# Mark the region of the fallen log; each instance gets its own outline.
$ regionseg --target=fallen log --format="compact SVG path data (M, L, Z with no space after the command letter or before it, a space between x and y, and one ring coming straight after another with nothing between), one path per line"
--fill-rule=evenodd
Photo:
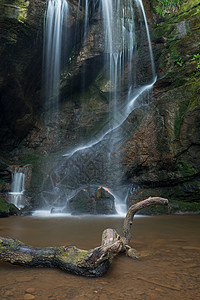
M11 239L13 238L0 237L0 260L8 263L31 267L44 267L57 268L79 275L91 277L99 277L106 273L110 266L114 257L120 252L124 252L131 257L137 257L137 251L128 246L131 239L131 230L132 220L136 212L141 209L151 205L168 205L168 200L160 197L151 197L147 199L131 206L128 211L124 221L123 230L123 238L113 229L105 229L102 235L102 241L100 246L90 250L83 250L79 249L74 246L65 246L41 248L37 248L29 246L17 240Z

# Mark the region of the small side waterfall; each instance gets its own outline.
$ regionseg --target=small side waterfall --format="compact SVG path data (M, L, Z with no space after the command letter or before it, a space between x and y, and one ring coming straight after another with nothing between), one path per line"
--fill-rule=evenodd
M14 204L15 206L19 208L23 208L26 204L26 200L24 196L24 193L26 189L29 185L30 183L32 170L32 166L30 165L21 166L17 165L14 165L9 167L10 170L12 174L12 177L11 190L9 193L9 198L10 202Z
M81 145L70 152L61 157L57 167L52 171L46 183L46 190L42 192L41 198L45 207L51 208L54 207L66 212L68 212L68 202L78 195L81 190L86 191L95 189L99 186L105 186L115 198L116 207L118 214L123 215L126 211L126 200L128 193L130 187L122 183L121 164L120 158L113 158L116 154L118 148L128 136L126 129L125 121L134 109L144 104L148 105L148 96L156 80L154 62L149 31L146 17L142 0L101 0L96 3L98 3L99 19L102 19L104 31L104 74L105 90L109 97L110 112L109 121L101 131L86 144ZM85 11L83 39L83 43L87 40L89 7L90 2L86 0L84 4ZM138 62L142 55L145 56L146 63L144 63L142 72L138 71L141 66ZM55 10L49 16L53 16L56 11L55 2L60 2L65 0L49 0L49 3L54 4L50 7ZM52 35L52 26L49 26L48 34ZM59 92L54 90L49 97ZM79 7L83 3L79 0ZM145 46L141 45L145 39ZM57 86L59 78L55 80ZM140 73L145 74L144 78ZM109 174L112 168L112 175Z
M10 202L14 204L16 207L21 208L25 206L22 204L23 200L23 194L25 190L25 174L20 172L15 171L15 172L13 175L12 183L11 187L10 198Z

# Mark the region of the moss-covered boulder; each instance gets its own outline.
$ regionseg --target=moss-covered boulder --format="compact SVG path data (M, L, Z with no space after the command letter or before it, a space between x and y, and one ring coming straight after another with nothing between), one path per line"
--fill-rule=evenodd
M114 197L107 188L103 187L99 187L96 192L96 213L99 214L114 214L116 213Z
M10 203L9 206L9 215L13 216L13 215L17 216L21 214L21 212L14 204Z
M20 210L13 204L8 203L2 198L4 197L0 197L0 217L8 217L10 215L20 215Z
M88 187L90 188L85 188L81 190L72 198L68 201L66 211L69 212L69 211L73 214L115 214L116 212L114 198L107 188L101 187L98 188L94 187Z
M9 206L0 196L0 217L8 217L9 215Z

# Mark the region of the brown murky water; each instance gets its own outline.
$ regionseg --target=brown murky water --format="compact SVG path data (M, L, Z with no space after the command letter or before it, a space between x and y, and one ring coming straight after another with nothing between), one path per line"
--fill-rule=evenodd
M138 299L193 299L200 299L200 215L191 216L170 216L148 217L138 217L134 219L132 246L138 250L149 250L152 254L136 261L121 254L116 258L108 272L104 277L95 279L80 277L54 269L34 269L0 263L0 299L57 299ZM121 218L99 217L95 218L91 217L46 218L26 217L11 217L7 219L0 219L0 235L13 237L33 246L75 245L80 248L85 249L93 248L101 244L101 233L106 228L114 228L120 233L123 220Z

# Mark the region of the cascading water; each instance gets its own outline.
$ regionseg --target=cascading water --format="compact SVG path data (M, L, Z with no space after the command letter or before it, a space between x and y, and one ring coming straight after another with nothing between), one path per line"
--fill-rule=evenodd
M126 120L134 108L142 104L145 97L147 98L156 80L155 70L148 26L142 0L101 0L99 11L102 16L103 21L105 46L104 45L105 68L105 88L109 92L110 112L110 120L104 130L94 137L90 142L79 147L61 157L58 165L49 176L49 180L46 184L46 188L42 195L44 206L49 207L57 207L62 210L67 210L69 201L81 191L88 189L92 191L103 185L115 198L117 210L119 214L124 214L126 210L124 202L130 186L122 185L121 178L120 160L116 163L116 158L113 164L112 157L119 146L126 138L127 134L123 127ZM140 23L141 30L145 36L148 50L148 64L151 70L147 79L145 80L138 77L138 68L137 63L139 55L138 48L143 46L138 44L139 36L139 31L136 27L136 21ZM88 17L88 8L89 2L86 0L85 4L84 37L84 41L87 37ZM109 173L112 168L112 174ZM53 0L54 6L55 10L55 3Z
M61 57L62 43L63 23L64 17L66 18L68 14L68 4L66 0L49 0L45 16L44 23L44 44L43 51L44 85L44 92L45 104L50 106L55 112L58 107L59 96L60 86L59 88L60 80Z
M16 207L20 208L24 207L23 200L23 196L25 189L25 175L22 171L21 168L15 168L13 175L12 173L12 177L11 192L9 193L10 195L10 202L14 204Z

